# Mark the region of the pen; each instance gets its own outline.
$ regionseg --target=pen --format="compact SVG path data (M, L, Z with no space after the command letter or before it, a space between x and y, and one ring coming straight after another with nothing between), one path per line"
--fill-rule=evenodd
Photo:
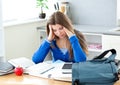
M49 71L50 70L55 68L56 67L52 67L50 68L45 71L39 74L43 74Z
M54 6L55 10L57 10L55 3Z
M62 72L62 74L72 74L72 72Z
M57 1L57 8L59 11L59 5Z

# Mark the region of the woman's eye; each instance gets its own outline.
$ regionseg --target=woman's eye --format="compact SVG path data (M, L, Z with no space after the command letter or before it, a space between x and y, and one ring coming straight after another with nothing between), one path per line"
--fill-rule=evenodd
M53 30L53 32L56 32L56 30Z
M60 27L59 30L62 30L63 28L64 27Z

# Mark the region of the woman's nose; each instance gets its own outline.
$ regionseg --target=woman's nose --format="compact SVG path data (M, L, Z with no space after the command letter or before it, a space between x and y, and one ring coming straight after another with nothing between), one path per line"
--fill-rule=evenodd
M62 33L59 31L57 31L57 34L60 35Z

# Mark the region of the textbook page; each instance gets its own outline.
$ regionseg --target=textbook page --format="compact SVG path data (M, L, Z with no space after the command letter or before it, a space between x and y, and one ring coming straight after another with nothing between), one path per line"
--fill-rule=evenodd
M39 63L31 66L25 69L25 73L29 73L27 74L35 76L40 76L40 77L44 74L48 72L50 70L54 69L54 66L51 64L44 62L40 63Z
M18 67L19 66L23 68L24 69L25 69L33 65L35 65L34 62L31 62L33 61L25 57L19 57L21 58L16 58L8 60L8 62L12 64L13 66Z
M60 61L56 61L54 64L53 62L49 63L45 61L45 62L42 63L39 63L37 65L34 65L26 69L26 72L25 73L28 73L29 75L32 75L32 76L42 77L42 78L51 78L54 79L54 74L56 75L56 71L58 73L59 70L62 68L63 65L65 64L60 62ZM57 74L57 76L59 76L59 74ZM60 69L58 70L58 69ZM59 62L59 63L58 62Z

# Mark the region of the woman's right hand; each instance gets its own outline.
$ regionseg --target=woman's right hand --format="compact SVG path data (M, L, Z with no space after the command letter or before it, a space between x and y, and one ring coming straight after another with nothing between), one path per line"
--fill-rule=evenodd
M48 41L52 42L51 41L55 38L55 36L53 32L52 27L53 26L49 25L49 29L50 31L48 37Z

